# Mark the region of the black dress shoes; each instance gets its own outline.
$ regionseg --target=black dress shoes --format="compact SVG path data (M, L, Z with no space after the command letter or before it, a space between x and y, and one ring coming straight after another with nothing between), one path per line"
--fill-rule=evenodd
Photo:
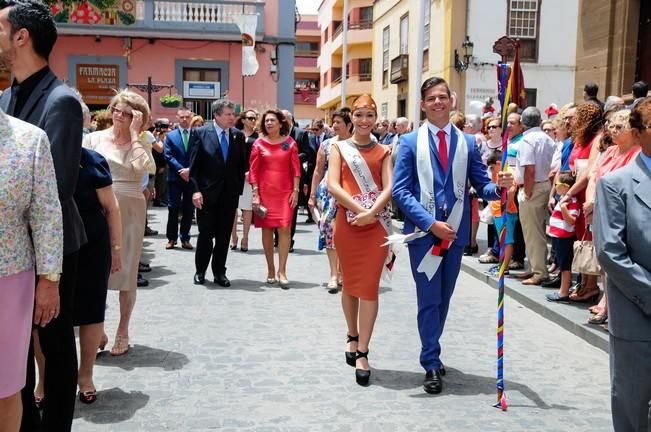
M549 279L546 281L541 283L541 286L547 288L560 288L561 282L561 276L559 275Z
M439 369L439 373L441 376L445 376L447 372L443 364L441 364L441 367Z
M149 285L149 281L143 277L142 276L139 272L138 274L137 283L137 287L146 287Z
M226 276L222 274L223 275L218 275L214 280L215 283L223 287L230 287L231 285L230 281Z
M197 285L203 285L205 282L205 275L204 273L196 272L194 276L194 284Z
M440 370L435 371L431 370L427 371L423 384L424 391L429 394L438 394L442 391L443 383Z

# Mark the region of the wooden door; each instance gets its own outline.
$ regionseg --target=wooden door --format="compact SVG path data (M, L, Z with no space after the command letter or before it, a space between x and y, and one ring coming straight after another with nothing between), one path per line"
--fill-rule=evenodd
M638 35L638 56L637 60L635 81L643 80L651 84L651 1L643 0L640 3L640 19Z

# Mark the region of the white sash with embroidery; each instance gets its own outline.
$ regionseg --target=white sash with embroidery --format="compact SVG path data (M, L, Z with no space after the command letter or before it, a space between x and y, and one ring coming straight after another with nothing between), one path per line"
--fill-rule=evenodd
M353 199L361 204L365 208L370 208L375 202L380 194L380 191L374 180L369 168L366 162L355 145L348 140L338 142L338 147L341 153L352 173L362 193L358 196L353 196ZM389 250L383 267L382 280L388 283L391 279L395 254L393 245L389 245ZM393 231L390 213L387 205L378 215L380 223L387 233L387 236L391 236ZM350 213L347 209L346 214Z
M428 213L434 216L436 211L436 202L435 198L433 164L430 158L429 122L425 121L418 131L417 140L417 171L421 193L420 203ZM456 200L446 222L457 232L459 228L463 214L464 202L466 193L468 152L467 143L463 134L458 128L452 125L452 133L456 133L458 139L454 156L451 167ZM430 281L438 269L443 257L427 252L416 269L420 272L425 273ZM426 236L429 232L422 232L417 227L414 233L406 235L400 234L387 236L387 244L404 243Z

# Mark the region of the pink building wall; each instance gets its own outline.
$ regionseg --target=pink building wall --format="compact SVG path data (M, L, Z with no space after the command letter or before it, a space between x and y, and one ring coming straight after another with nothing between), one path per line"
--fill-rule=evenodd
M242 104L242 83L241 68L242 46L240 42L226 42L185 40L155 39L153 43L146 39L133 38L128 63L126 83L146 83L148 75L152 77L153 84L176 84L176 60L227 61L229 80L227 89L222 85L221 92L228 91L228 98L239 104ZM82 36L60 35L50 58L51 66L59 78L68 80L70 56L99 56L126 57L124 46L125 38L102 36L98 43L93 36ZM256 54L260 68L255 76L245 78L244 108L254 108L260 110L277 104L277 87L270 74L269 46L265 46L267 52ZM176 110L162 107L159 102L159 97L169 93L166 89L152 95L152 117L173 117ZM275 18L265 14L266 31L277 29L277 13ZM172 89L173 93L181 93L183 89Z

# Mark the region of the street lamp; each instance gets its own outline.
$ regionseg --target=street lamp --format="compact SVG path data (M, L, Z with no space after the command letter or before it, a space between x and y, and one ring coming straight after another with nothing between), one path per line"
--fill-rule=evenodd
M456 48L454 51L454 66L457 72L462 72L468 69L473 56L474 44L470 41L469 36L466 36L462 46L464 54L463 56L463 60L460 58L459 53Z

